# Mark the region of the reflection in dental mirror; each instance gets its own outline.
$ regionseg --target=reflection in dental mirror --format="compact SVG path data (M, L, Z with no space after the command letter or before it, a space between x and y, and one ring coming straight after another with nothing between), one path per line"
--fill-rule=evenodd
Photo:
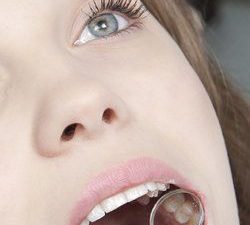
M186 191L182 189L176 189L178 190L171 191L162 196L156 203L153 208L150 215L150 225L167 225L171 224L176 225L182 224L187 225L202 225L204 222L204 210L200 200L197 196L190 192Z

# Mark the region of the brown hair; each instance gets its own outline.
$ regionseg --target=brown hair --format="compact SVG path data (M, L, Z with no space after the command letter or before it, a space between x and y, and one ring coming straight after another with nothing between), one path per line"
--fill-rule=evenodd
M250 143L249 132L250 125L249 102L243 97L239 88L231 78L225 75L206 46L203 36L203 25L196 11L183 0L141 0L148 10L170 34L179 45L186 57L197 73L207 91L212 102L221 126L228 153L237 198L240 221L242 225L248 224L250 209L250 183L249 179L250 175L250 152L248 147Z

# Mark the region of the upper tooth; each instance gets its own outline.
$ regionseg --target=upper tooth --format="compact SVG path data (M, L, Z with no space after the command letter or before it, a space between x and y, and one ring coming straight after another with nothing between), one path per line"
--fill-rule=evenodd
M150 191L154 191L158 188L157 187L156 183L152 182L149 182L145 184L146 188Z
M146 194L150 197L157 197L158 195L158 190L153 191L151 193L151 191Z
M102 208L106 213L110 212L119 207L127 203L129 201L126 198L125 194L123 193L118 193L120 194L116 194L116 195L104 200L100 204Z
M154 197L154 192L149 191L147 194L149 197Z
M93 222L103 217L104 215L105 217L105 213L99 204L95 206L92 210L87 217L87 219L91 222Z
M131 188L124 192L125 195L128 201L129 202L134 200L146 194L147 194L148 191L144 184L138 186L137 187Z
M81 225L89 225L89 221L94 222L99 219L105 216L105 212L108 213L129 202L139 198L147 194L150 197L157 197L158 195L158 191L164 191L169 188L169 185L167 185L159 183L151 182L147 182L147 183L139 185L140 186L133 187L123 192L110 197L102 201L100 204L96 205L88 215L86 219L83 221Z
M167 189L166 185L165 184L157 183L156 182L157 188L158 190L162 191L166 191Z
M88 219L84 219L86 220L82 221L81 225L89 225L89 223L90 223Z
M154 192L153 197L157 197L158 195L158 190L157 190L153 192L153 194Z

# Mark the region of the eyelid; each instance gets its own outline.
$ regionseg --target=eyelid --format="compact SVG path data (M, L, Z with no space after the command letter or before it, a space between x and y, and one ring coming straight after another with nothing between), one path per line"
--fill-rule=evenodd
M82 9L83 10L81 7L80 12L81 16L80 14L76 19L76 23L73 25L75 26L75 30L72 30L74 36L73 37L71 41L71 46L74 47L76 46L75 43L77 40L81 35L84 29L86 29L87 26L90 21L96 17L102 16L101 15L106 13L117 14L117 15L122 17L126 20L128 21L128 28L132 24L134 19L129 18L128 16L117 11L112 10L108 9L106 9L101 12L92 18L89 18L86 14L82 13ZM79 24L79 25L77 24L78 22Z
M119 33L127 29L131 26L131 19L126 16L127 15L122 15L121 13L108 10L109 11L104 11L97 15L89 19L84 23L83 28L82 28L77 40L72 44L75 46L77 46L88 42L96 39L100 39L104 37L99 38L97 37L96 37L90 33L88 29L88 25L91 21L97 17L108 14L111 14L114 15L118 21L120 16L120 21L121 21L121 17L125 22L125 26L124 23L118 23L120 24L119 28L120 28L116 33L108 35L107 38ZM83 42L79 41L83 38L87 38L88 40L85 42Z
M127 28L123 29L120 29L121 32L115 32L114 35L108 35L105 39L105 40L112 36L115 36L116 33L122 33L128 29L133 28L133 27L142 28L144 24L142 21L147 15L146 16L142 16L147 10L140 1L136 0L133 3L133 0L128 4L126 4L128 8L128 10L121 11L117 8L115 7L120 5L118 4L123 4L128 0L100 0L106 2L103 4L109 4L109 1L114 2L113 6L111 2L110 8L104 8L100 7L97 3L99 9L95 12L97 13L92 13L93 11L89 11L88 6L89 6L90 8L91 4L90 5L84 5L78 10L77 15L72 26L72 32L70 38L70 43L71 47L75 47L74 43L76 42L85 28L92 19L101 15L105 13L110 13L118 15L122 17L126 20L128 21L128 23ZM121 2L116 5L116 1ZM104 37L100 38L96 38L100 40ZM95 10L92 4L92 6L94 11L96 11ZM85 6L88 8L86 10ZM97 2L99 2L99 0L97 0Z

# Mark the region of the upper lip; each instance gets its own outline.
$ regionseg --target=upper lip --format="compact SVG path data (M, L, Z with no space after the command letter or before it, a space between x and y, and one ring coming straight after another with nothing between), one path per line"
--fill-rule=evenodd
M79 225L94 207L103 200L111 196L121 192L131 187L136 186L140 184L152 181L163 183L171 183L176 185L181 188L191 191L199 196L204 206L205 199L205 195L197 189L188 181L172 168L171 168L164 162L158 159L149 157L141 157L139 158L133 159L114 166L102 172L97 176L90 181L84 189L82 193L80 198L72 210L70 217L70 225Z

